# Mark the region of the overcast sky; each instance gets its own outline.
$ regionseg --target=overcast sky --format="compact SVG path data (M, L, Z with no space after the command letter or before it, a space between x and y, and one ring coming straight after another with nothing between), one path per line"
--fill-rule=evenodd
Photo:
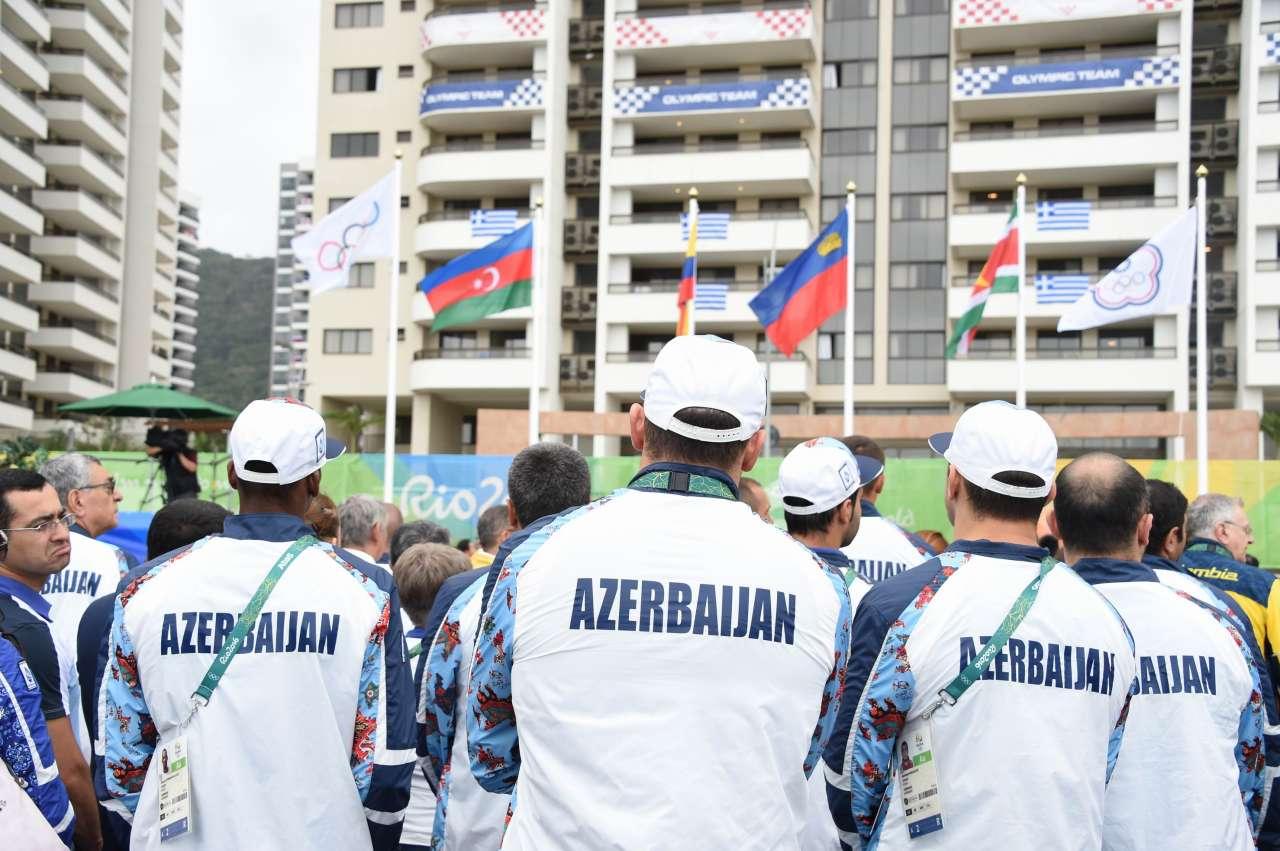
M185 4L180 163L180 184L200 197L200 244L239 256L274 256L278 165L314 156L320 2L310 0L201 0Z

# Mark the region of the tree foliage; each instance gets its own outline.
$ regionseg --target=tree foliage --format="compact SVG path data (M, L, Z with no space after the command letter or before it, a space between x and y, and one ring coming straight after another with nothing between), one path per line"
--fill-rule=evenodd
M254 399L265 397L269 392L274 274L274 258L239 258L211 249L202 249L197 252L201 260L194 379L194 394L238 410Z

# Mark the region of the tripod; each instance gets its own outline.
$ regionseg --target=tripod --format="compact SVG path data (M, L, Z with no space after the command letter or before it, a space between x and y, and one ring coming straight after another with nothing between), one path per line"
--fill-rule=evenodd
M155 459L148 457L149 458L136 460L135 463L153 463L153 466L149 474L147 484L142 498L139 504L139 508L145 510L147 506L151 503L155 489L155 485L159 476L161 469L159 462ZM162 491L154 493L154 498L159 499L162 505L167 501Z

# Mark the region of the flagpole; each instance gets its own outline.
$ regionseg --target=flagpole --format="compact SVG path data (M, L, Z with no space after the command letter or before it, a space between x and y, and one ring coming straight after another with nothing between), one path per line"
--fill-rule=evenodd
M766 403L764 427L765 431L764 457L771 457L771 438L772 434L771 413L771 405L772 383L771 369L775 356L775 348L771 339L765 334L766 348L765 374L766 378ZM773 234L770 254L767 262L764 285L766 288L773 280L776 273L776 250L778 223L775 219L773 225Z
M402 150L396 149L393 184L396 203L395 209L388 212L393 215L391 244L392 248L389 265L386 399L385 403L384 428L383 500L390 503L393 499L395 460L395 431L397 396L398 334L398 309L400 237L401 223L398 203L401 189L402 161Z
M1207 403L1208 359L1211 350L1206 346L1207 332L1206 255L1206 177L1209 170L1202 164L1196 169L1197 185L1196 206L1197 210L1196 303L1196 441L1198 494L1203 495L1209 492Z
M846 184L846 273L845 277L846 299L844 330L843 420L843 435L850 435L854 434L854 319L855 263L854 223L855 216L856 185L852 180Z
M693 288L688 305L688 335L696 335L696 302L697 280L697 268L695 259L693 282ZM690 235L695 235L699 213L698 199L698 190L692 186L689 191L689 211L688 218Z
M1026 203L1026 174L1018 173L1016 183L1018 283L1015 341L1016 351L1016 380L1015 403L1018 408L1026 408L1026 309L1025 305L1026 263L1025 251L1026 247L1025 213Z
M540 388L539 337L541 324L540 307L541 303L543 254L540 240L543 229L543 199L537 199L534 204L532 223L533 274L531 284L531 317L529 331L529 350L531 362L531 371L528 404L528 442L530 446L539 442L540 432L539 418L540 412Z

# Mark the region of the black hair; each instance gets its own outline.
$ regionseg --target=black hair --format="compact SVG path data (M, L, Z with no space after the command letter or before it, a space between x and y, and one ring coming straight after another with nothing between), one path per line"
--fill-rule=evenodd
M424 543L449 544L449 533L447 529L433 522L424 520L418 520L403 524L393 535L389 546L390 562L393 566L405 551L415 544Z
M861 456L873 458L884 465L886 461L886 457L883 448L872 438L862 435L850 435L838 439L856 456Z
M848 500L843 500L835 506L825 511L813 514L796 514L786 511L787 506L802 507L812 505L811 501L798 497L783 497L782 501L787 532L794 536L826 533L835 519L839 508ZM849 498L856 502L859 498L859 492L855 491Z
M290 491L306 479L305 477L289 484L276 484L250 481L238 476L236 488L242 499L246 496L256 499L261 502L271 502L278 503L287 501ZM272 463L256 460L250 460L244 465L247 471L255 473L278 473L277 468Z
M710 467L726 470L739 466L748 441L736 441L724 443L715 443L696 440L659 427L646 419L644 428L646 452L652 459ZM675 417L687 425L710 429L731 429L739 427L741 423L735 416L719 410L700 407L687 407L676 412Z
M9 528L13 522L14 512L8 498L9 492L29 492L42 490L48 483L44 476L34 471L16 468L0 469L0 528Z
M527 447L517 454L513 460L508 474L508 492L518 522L524 527L543 517L559 514L569 508L585 505L590 499L591 484L589 467L581 453L565 444L544 442Z
M177 500L167 504L154 515L147 533L147 556L149 560L195 542L207 536L222 532L224 519L231 515L225 507L209 501L190 498Z
M984 489L961 476L962 484L974 516L1014 522L1036 522L1048 500L1047 495L1042 497L1014 497ZM1005 471L994 474L992 478L1001 483L1018 487L1042 487L1045 483L1041 478L1033 474L1017 471Z
M1116 552L1132 541L1141 518L1147 513L1149 504L1146 482L1136 469L1118 457L1108 453L1094 452L1082 456L1066 466L1058 476L1054 510L1063 542L1069 551L1100 555Z
M1162 480L1148 479L1146 483L1148 495L1149 510L1153 517L1153 522L1146 553L1156 555L1161 554L1164 542L1173 528L1182 528L1184 541L1186 537L1185 524L1188 506L1188 501L1184 494L1175 486Z
M456 547L459 551L466 552L470 549L471 543L471 539L465 538L458 541Z

